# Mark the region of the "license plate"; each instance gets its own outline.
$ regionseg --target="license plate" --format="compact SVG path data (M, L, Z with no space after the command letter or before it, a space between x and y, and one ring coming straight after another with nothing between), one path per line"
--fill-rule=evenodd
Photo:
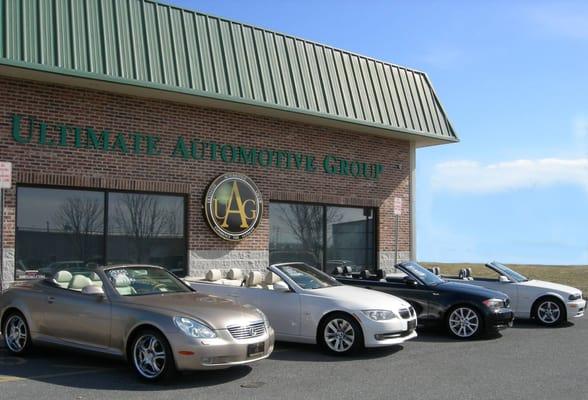
M407 326L407 330L410 331L415 330L416 328L416 320L410 320L412 321L408 321Z
M250 344L248 345L247 350L247 357L253 357L262 355L264 352L265 346L264 342L259 342L261 343Z

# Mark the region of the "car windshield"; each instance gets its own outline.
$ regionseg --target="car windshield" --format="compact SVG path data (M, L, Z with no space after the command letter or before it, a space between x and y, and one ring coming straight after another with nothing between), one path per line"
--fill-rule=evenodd
M132 267L123 267L108 269L105 272L111 284L120 295L125 296L135 296L156 294L169 293L190 292L189 288L181 282L174 276L165 270L160 268L137 266Z
M403 263L400 268L406 273L428 286L434 286L439 284L445 282L445 280L418 264L413 262L409 263Z
M522 282L529 281L527 277L509 268L503 264L497 262L493 262L488 265L501 275L508 277L511 281L516 282Z
M341 284L333 278L326 274L306 264L289 264L285 265L281 265L276 267L303 289L317 289L336 286L341 286Z

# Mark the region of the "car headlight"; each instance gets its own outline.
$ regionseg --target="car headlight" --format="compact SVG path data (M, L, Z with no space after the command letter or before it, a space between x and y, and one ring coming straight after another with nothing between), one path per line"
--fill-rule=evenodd
M579 300L582 296L582 294L580 293L575 293L577 294L573 294L569 296L569 300L572 301Z
M484 305L486 305L490 310L495 311L505 307L505 303L503 300L499 299L492 298L483 301Z
M362 313L370 319L376 321L390 320L393 319L398 318L394 312L393 311L385 310L363 310Z
M173 318L174 324L184 333L188 336L195 338L200 338L207 339L216 337L216 333L211 329L200 322L190 318L177 316Z

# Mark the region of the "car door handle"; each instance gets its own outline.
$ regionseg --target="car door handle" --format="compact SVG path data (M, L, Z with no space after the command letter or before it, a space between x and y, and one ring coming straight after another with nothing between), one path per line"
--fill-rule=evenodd
M51 296L50 295L47 299L47 301L49 304L53 304L55 300L55 297Z

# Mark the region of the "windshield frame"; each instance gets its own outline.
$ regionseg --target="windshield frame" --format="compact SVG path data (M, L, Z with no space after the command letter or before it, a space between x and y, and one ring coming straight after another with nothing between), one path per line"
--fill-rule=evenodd
M195 292L195 290L174 274L168 270L162 267L150 265L114 265L103 269L102 272L104 275L103 281L107 282L110 291L123 298L132 298L155 295L166 295ZM187 289L184 291L179 291L157 292L128 295L122 295L119 293L110 277L109 272L113 270L121 270L123 269L127 270L132 269L147 269L160 270L167 274L178 286Z
M518 272L510 268L504 264L496 261L491 262L485 265L500 275L503 275L513 282L518 283L525 282L529 281L529 278Z
M271 265L268 269L276 273L286 282L300 290L316 290L339 286L343 286L344 285L331 276L320 270L305 263L299 262L295 262L293 263L283 263ZM296 268L302 272L310 275L314 278L323 278L327 286L315 287L314 288L301 286L296 280L287 273L284 269L289 267ZM309 271L304 271L305 268Z
M428 287L433 287L446 282L446 280L435 274L416 262L410 262L401 263L396 267L409 276L417 280L421 284ZM428 277L433 277L433 281L429 281L422 278L409 269L412 266L422 269L423 273Z

